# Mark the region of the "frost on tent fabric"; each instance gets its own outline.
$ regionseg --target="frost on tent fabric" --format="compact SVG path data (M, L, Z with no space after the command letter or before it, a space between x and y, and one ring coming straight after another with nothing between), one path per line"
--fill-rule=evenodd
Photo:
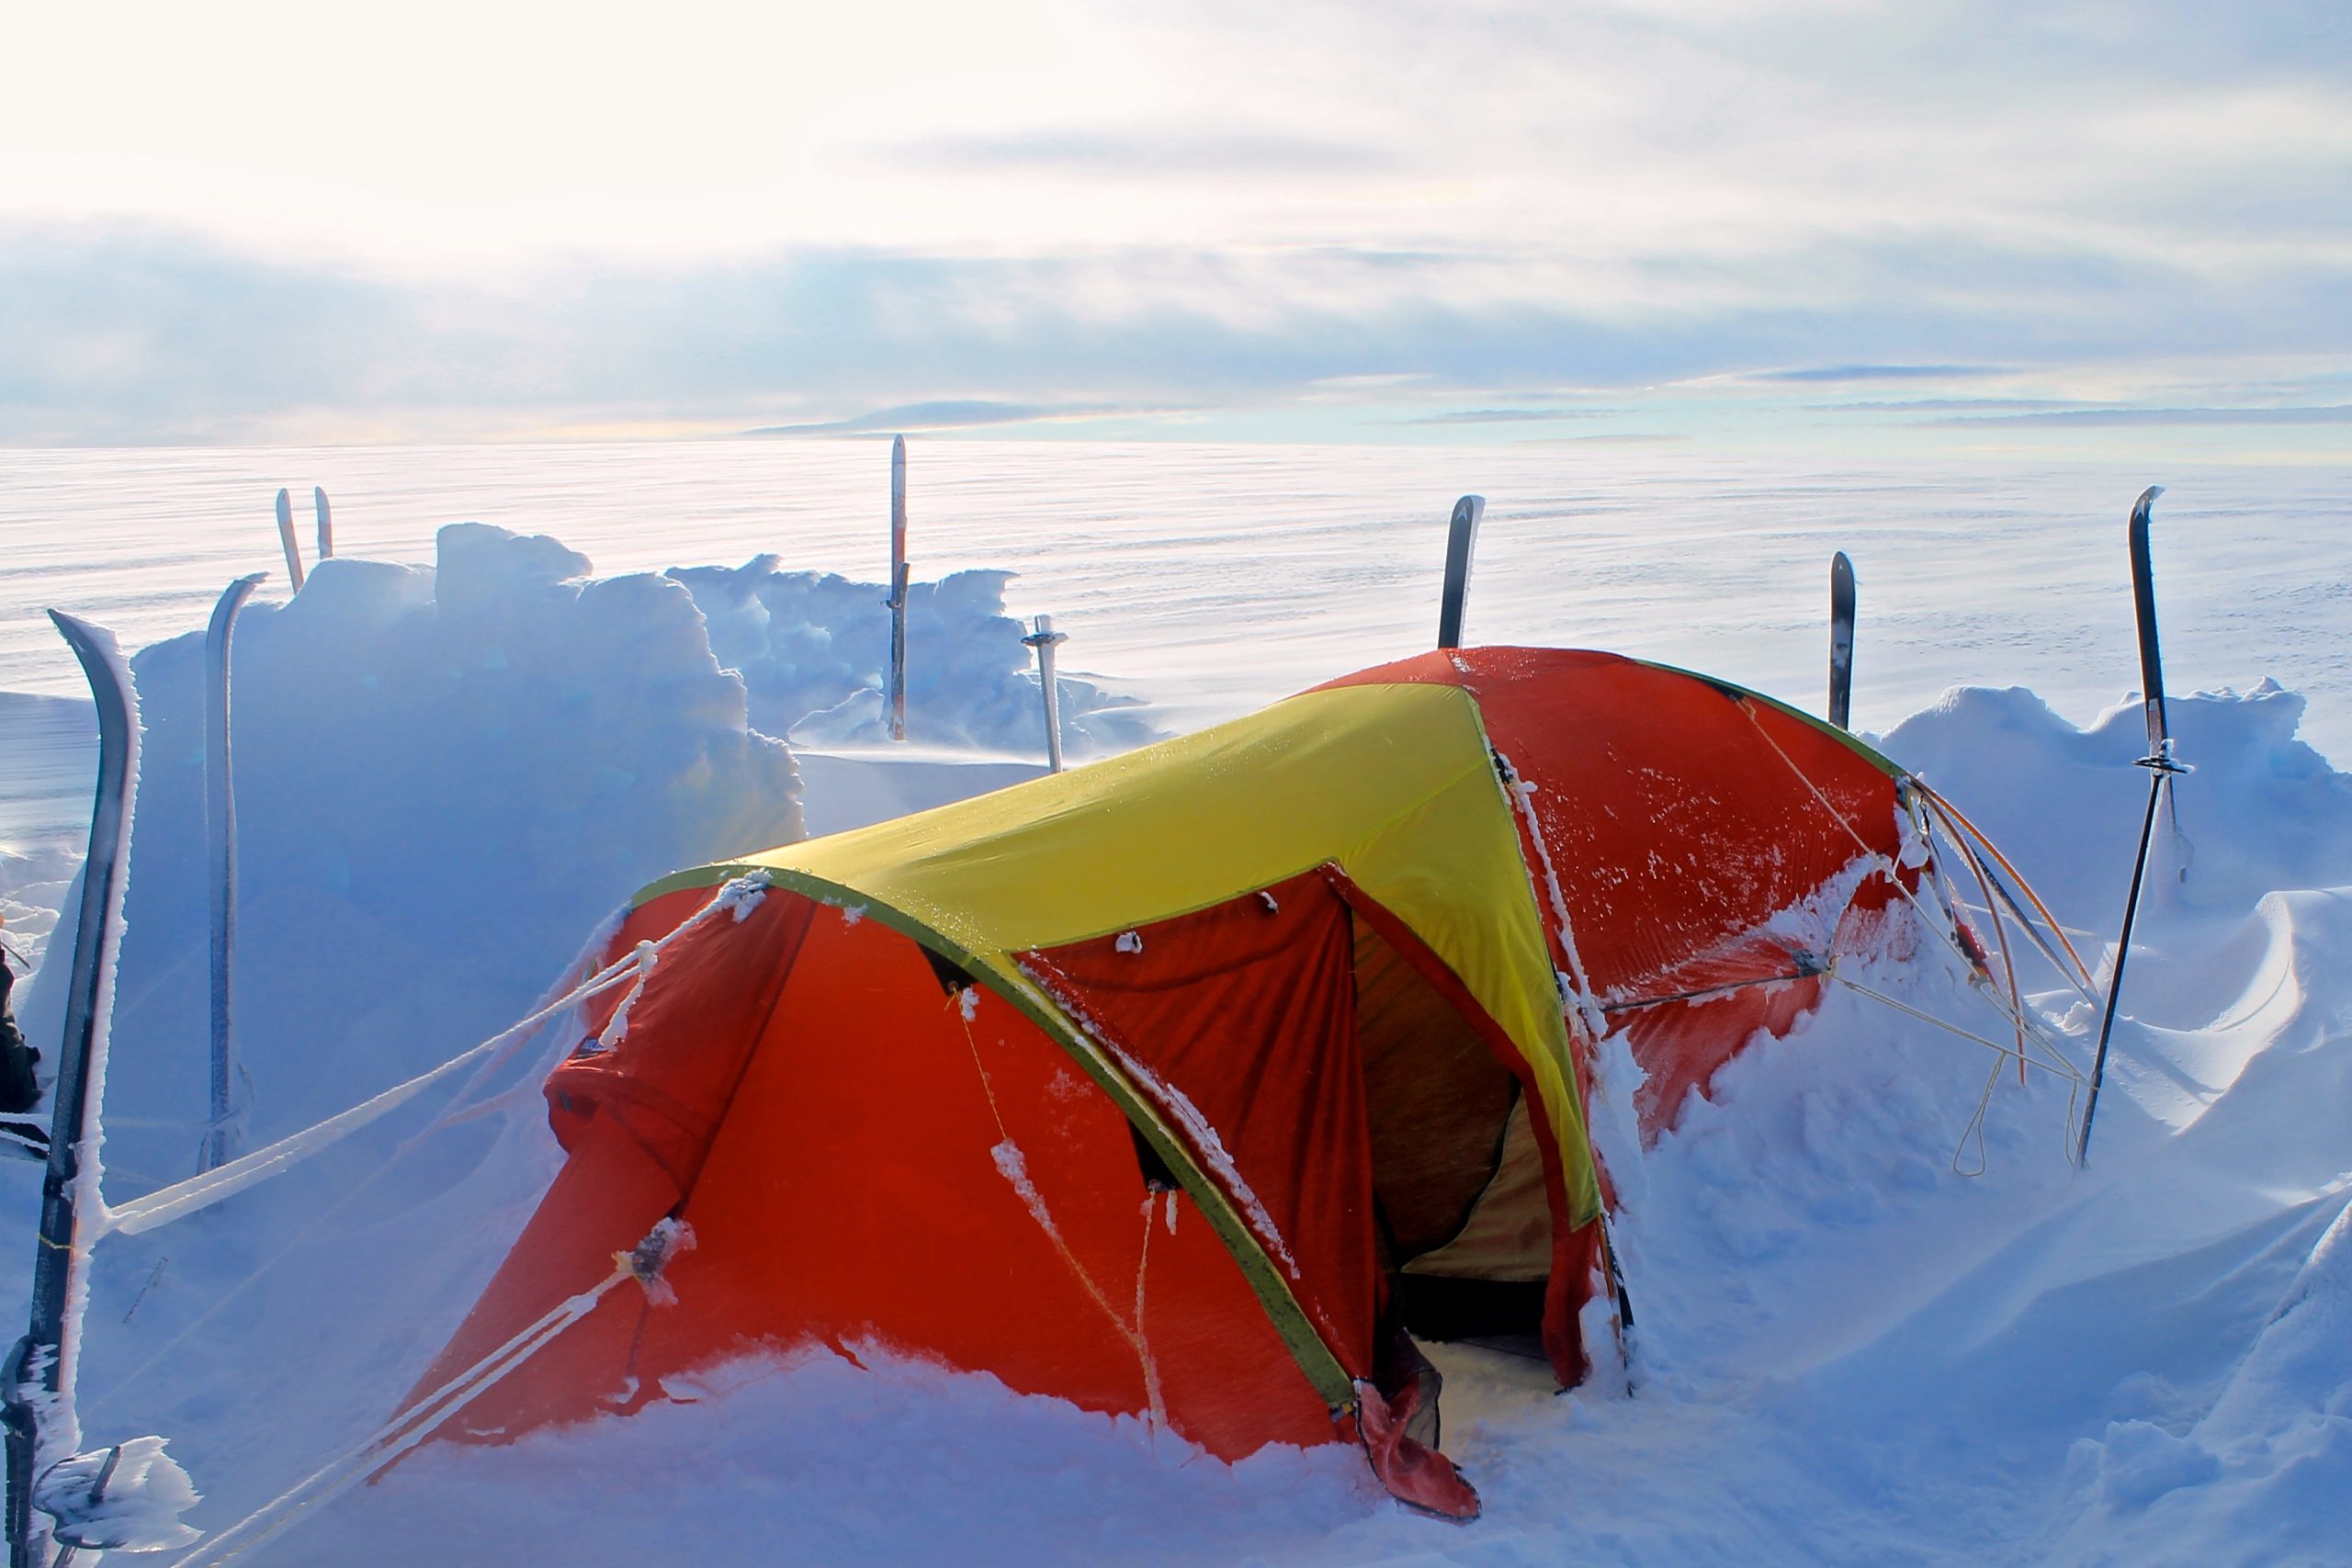
M1785 1032L1817 1002L1828 961L1903 956L1888 937L1919 873L1901 869L1894 767L1846 735L1715 682L1607 655L1481 649L1383 668L1120 761L653 884L606 951L611 960L690 919L715 886L756 865L771 879L760 906L666 948L612 1050L564 1063L547 1088L567 1163L426 1384L575 1294L654 1219L674 1214L700 1239L671 1269L674 1307L614 1296L442 1429L485 1441L647 1400L752 1344L888 1348L1103 1412L1135 1415L1221 1459L1276 1444L1352 1444L1398 1498L1453 1518L1476 1515L1476 1496L1437 1448L1438 1382L1414 1338L1513 1336L1538 1348L1565 1385L1619 1351L1604 1231L1610 1188L1588 1133L1599 1029L1625 1059L1606 1075L1611 1147L1654 1139L1752 1042Z

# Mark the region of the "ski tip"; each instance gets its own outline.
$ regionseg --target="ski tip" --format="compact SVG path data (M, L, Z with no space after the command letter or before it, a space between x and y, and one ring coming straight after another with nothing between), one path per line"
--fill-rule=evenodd
M288 489L281 487L277 493L275 505L280 521L290 523L291 509L289 493Z
M114 634L107 628L53 607L46 611L56 628L86 665L93 651L109 658L119 658L119 648Z
M1456 525L1476 524L1482 517L1487 499L1478 494L1467 494L1461 497L1456 502L1452 514L1452 522Z
M1847 553L1841 549L1834 553L1831 567L1833 578L1850 581L1854 575L1851 562Z
M2135 518L2145 517L2156 499L2165 493L2165 487L2159 484L2147 487L2134 503L2133 512Z
M224 589L217 600L207 633L208 648L226 636L226 627L257 587L267 576L267 572L254 572L232 581Z

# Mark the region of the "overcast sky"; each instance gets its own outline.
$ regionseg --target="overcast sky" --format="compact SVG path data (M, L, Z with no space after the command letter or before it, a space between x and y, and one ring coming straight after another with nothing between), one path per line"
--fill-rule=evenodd
M2329 457L2352 446L2352 4L2146 0L1321 4L1309 0L702 5L185 5L17 6L0 59L0 441L20 444L926 429L1000 434L1340 440L1688 440L1870 450L1945 444Z

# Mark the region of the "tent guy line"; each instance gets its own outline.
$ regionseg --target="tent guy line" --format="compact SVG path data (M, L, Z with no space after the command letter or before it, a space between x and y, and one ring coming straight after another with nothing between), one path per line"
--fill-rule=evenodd
M1446 1337L1505 1303L1569 1384L1590 1366L1577 1313L1600 1289L1607 1188L1585 1129L1583 1056L1595 1040L1563 978L1580 966L1593 995L1747 981L1698 1003L1615 1021L1648 1072L1644 1130L1670 1125L1686 1096L1758 1032L1784 1032L1828 979L1789 980L1776 919L1815 921L1822 951L1866 965L1913 919L1945 923L1910 885L1931 857L1904 840L1896 767L1817 719L1741 694L1746 723L1725 713L1722 683L1603 654L1490 649L1432 652L1303 694L1246 719L935 811L655 882L606 950L615 954L690 916L710 887L757 864L775 873L770 903L748 922L703 932L648 987L623 1046L560 1065L548 1089L567 1163L424 1387L580 1287L571 1263L638 1214L678 1212L703 1240L680 1267L676 1311L603 1310L447 1426L453 1440L494 1440L591 1409L636 1408L731 1344L868 1335L1092 1408L1136 1414L1226 1458L1277 1442L1354 1442L1401 1502L1463 1518L1477 1499L1413 1422L1437 1397L1405 1330ZM1153 1382L1099 1279L1137 1265L1136 1199L1151 1189L1146 1145L1209 1220L1139 1262L1154 1310ZM944 1066L977 1056L986 1070L967 1094ZM1773 854L1737 854L1752 831Z
M301 1512L320 1507L360 1482L381 1473L431 1434L437 1420L516 1371L539 1350L588 1314L615 1289L634 1279L653 1299L663 1287L661 1270L673 1253L692 1245L691 1232L667 1219L656 1225L634 1249L616 1255L613 1271L589 1289L561 1303L472 1366L405 1409L281 1495L216 1534L202 1547L175 1561L169 1568L214 1568L241 1557L294 1522Z
M1161 752L1175 758L1208 747L1212 754L1231 743L1220 730L1171 743L1075 773L835 840L788 847L759 859L657 885L639 896L636 912L607 935L603 960L522 1021L394 1089L199 1178L149 1195L106 1214L106 1227L135 1234L224 1199L334 1142L457 1070L497 1051L571 1010L606 1007L603 1017L584 1020L584 1035L549 1078L546 1088L560 1135L571 1129L571 1160L458 1337L407 1402L366 1441L211 1542L188 1562L220 1562L353 1478L436 1434L461 1439L480 1429L516 1430L537 1423L548 1392L588 1371L609 1319L606 1294L625 1275L573 1280L513 1317L503 1303L534 1289L528 1262L533 1241L562 1213L562 1193L579 1181L600 1181L593 1148L617 1148L595 1128L607 1118L617 1127L688 1090L627 1088L635 1076L732 1050L707 1037L725 1032L696 1022L697 1049L686 1053L673 1037L680 1026L682 1007L697 1019L741 1003L718 1003L695 990L713 982L724 954L782 942L833 953L827 969L853 976L910 941L949 953L954 985L934 961L922 971L948 995L929 1006L928 1016L953 1010L961 1051L973 1066L988 1132L980 1152L1016 1200L1012 1212L1043 1235L1076 1288L1141 1379L1130 1398L1154 1432L1167 1428L1213 1452L1240 1454L1264 1440L1257 1430L1283 1433L1288 1441L1314 1441L1297 1416L1282 1416L1271 1429L1261 1425L1272 1415L1204 1403L1191 1348L1171 1366L1169 1347L1200 1344L1198 1316L1206 1303L1200 1295L1220 1271L1244 1266L1216 1286L1234 1305L1254 1294L1278 1333L1257 1355L1266 1359L1247 1386L1281 1385L1279 1367L1288 1361L1293 1378L1307 1373L1300 1393L1313 1389L1311 1408L1363 1446L1377 1474L1403 1502L1457 1518L1477 1511L1476 1497L1442 1454L1410 1433L1435 1404L1434 1374L1413 1359L1391 1363L1362 1307L1347 1303L1361 1286L1334 1291L1333 1268L1361 1268L1341 1262L1350 1246L1318 1232L1302 1217L1322 1201L1287 1190L1293 1178L1280 1176L1182 1051L1170 1055L1170 1043L1212 1038L1193 1024L1175 1025L1175 1034L1150 1021L1153 1009L1208 1007L1227 1033L1260 1027L1247 1021L1245 991L1216 1001L1261 964L1300 996L1335 995L1320 989L1333 982L1310 978L1334 942L1355 955L1335 972L1345 987L1330 1017L1362 1021L1309 1027L1304 1039L1324 1038L1340 1082L1361 1070L1370 1086L1385 1068L1375 1065L1425 1051L1448 1033L1457 1042L1446 1051L1492 1052L1504 1070L1497 1079L1464 1079L1427 1103L1457 1107L1501 1093L1487 1102L1517 1109L1524 1102L1529 1130L1523 1176L1510 1176L1512 1137L1482 1132L1464 1147L1487 1149L1486 1164L1441 1177L1441 1166L1414 1181L1458 1185L1467 1206L1451 1218L1410 1219L1412 1187L1396 1187L1380 1154L1368 1168L1362 1153L1348 1156L1346 1139L1359 1135L1335 1124L1330 1170L1357 1173L1399 1208L1382 1217L1384 1234L1399 1224L1418 1226L1404 1274L1367 1293L1397 1300L1438 1299L1430 1293L1446 1282L1443 1273L1430 1272L1449 1251L1492 1245L1479 1241L1481 1206L1524 1201L1509 1193L1523 1190L1552 1211L1543 1258L1476 1265L1465 1278L1482 1292L1494 1268L1508 1279L1546 1282L1544 1340L1565 1382L1580 1374L1589 1352L1568 1330L1569 1304L1589 1289L1578 1282L1609 1272L1602 1227L1608 1215L1593 1156L1583 1145L1582 1116L1566 1057L1613 1030L1630 1031L1637 1040L1688 1037L1694 1018L1702 1021L1701 1038L1713 1039L1690 1065L1670 1068L1669 1056L1652 1064L1668 1086L1697 1084L1708 1069L1701 1066L1783 1015L1781 992L1808 982L1847 984L1861 993L1928 1018L1838 967L1838 944L1874 952L1879 939L1866 934L1829 937L1829 956L1817 970L1792 975L1786 943L1763 940L1749 971L1727 983L1685 985L1679 988L1689 1005L1668 1015L1656 1009L1610 1009L1599 999L1638 972L1600 985L1590 965L1594 941L1611 953L1622 938L1578 931L1561 861L1563 827L1598 820L1577 797L1594 787L1588 767L1579 781L1555 768L1535 736L1558 728L1534 720L1561 700L1544 681L1600 681L1588 723L1609 724L1618 705L1646 716L1658 704L1690 701L1690 691L1719 699L1721 687L1672 671L1591 655L1482 649L1447 652L1396 667L1403 679L1383 670L1278 705L1258 727L1264 738L1242 744L1283 759L1294 747L1283 728L1327 714L1341 726L1283 763L1293 768L1350 734L1367 718L1393 714L1408 735L1417 724L1429 730L1417 750L1434 769L1409 770L1396 783L1408 805L1394 820L1461 844L1448 854L1449 876L1474 901L1430 925L1430 911L1417 912L1412 895L1386 908L1411 879L1385 892L1386 858L1426 853L1397 839L1393 849L1377 848L1398 829L1330 824L1333 847L1303 877L1277 871L1215 874L1237 883L1240 901L1222 903L1196 893L1172 899L1175 913L1156 914L1150 905L1104 906L1095 915L1053 914L1041 925L1023 917L1001 934L972 923L976 910L950 912L933 896L910 897L899 885L918 863L935 865L953 877L962 818L1027 808L1023 796L1035 796L1049 821L1090 821L1090 814L1046 805L1056 790L1101 796L1106 806L1127 799L1136 781L1147 804L1154 788L1184 787L1182 763L1164 784L1148 784ZM1777 798L1797 803L1810 796L1836 829L1816 840L1822 885L1844 909L1838 930L1867 934L1883 916L1869 914L1890 897L1937 930L1946 948L1977 971L1966 947L1940 929L1953 909L1939 918L1908 883L1932 855L1895 841L1900 782L1904 774L1860 749L1859 742L1778 705L1738 699L1748 724L1794 775L1804 793ZM1104 1125L1125 1129L1116 1146L1125 1149L1151 1127L1166 1161L1210 1224L1200 1231L1174 1227L1176 1195L1170 1193L1171 1240L1164 1252L1152 1246L1157 1189L1144 1182L1140 1247L1133 1228L1137 1209L1131 1203L1115 1229L1125 1235L1123 1246L1096 1216L1098 1184L1069 1185L1070 1152L1040 1144L1036 1128L1023 1130L990 1061L1000 1057L1024 1085L1046 1037L1026 1032L1034 1023L1059 1018L1068 1053L1103 1086L1136 1102ZM657 1367L637 1367L640 1356L673 1360L682 1326L690 1334L712 1297L701 1272L715 1259L744 1257L722 1178L696 1174L718 1151L662 1157L686 1162L651 1217L675 1220L707 1234L707 1244L685 1266L683 1316L639 1317L629 1332L628 1386L649 1392L660 1386ZM1714 897L1680 918L1721 934L1702 947L1717 952L1761 938L1764 919L1806 885L1758 886L1752 911L1724 906ZM1875 843L1788 749L1799 736L1851 795L1865 778L1888 806L1886 841ZM1481 957L1473 931L1509 931L1521 908L1529 918L1521 955ZM1136 1271L1135 1309L1131 1316L1113 1303L1098 1279L1100 1269L1120 1259ZM1709 879L1724 874L1718 821L1691 848L1691 874ZM1569 840L1580 890L1612 880L1596 874L1589 825ZM889 842L910 830L933 845L913 862L890 850L878 860L861 860L863 841ZM1177 1337L1157 1349L1144 1331L1144 1308L1148 1300L1170 1313ZM735 1096L758 1100L772 1072L750 1062L732 1070L740 1078ZM1479 764L1464 770L1443 761L1450 726L1467 739ZM978 1212L956 1224L984 1236L1001 1236L1001 1220ZM789 999L797 993L787 977L774 1006L778 1016L821 1003ZM1376 728L1363 730L1383 757L1394 757L1396 738ZM1004 1369L1011 1387L1039 1387L1038 1374ZM1611 1275L1612 1318L1623 1321L1626 1292ZM2022 1055L1930 1017L1936 1022L2005 1055ZM1636 852L1653 873L1658 845L1640 840ZM1603 931L1623 919L1600 904L1585 913L1601 919ZM1345 1107L1303 1106L1309 1124ZM1831 848L1834 840L1850 839L1864 852L1859 859ZM1197 777L1227 789L1224 763ZM1496 882L1483 900L1475 889L1487 885L1479 866L1509 880ZM907 1016L902 1040L912 1041L924 1010ZM1040 914L1061 896L1039 882ZM1015 1004L1011 1010L972 1005L993 994ZM1663 1091L1651 1114L1669 1117L1674 1102ZM1662 821L1654 811L1625 809L1626 820ZM810 924L810 912L832 906L839 919ZM1511 972L1534 982L1532 994L1512 990ZM1633 682L1626 694L1605 697L1610 679ZM1687 766L1715 753L1719 742L1704 741ZM1393 1018L1394 999L1429 988ZM1693 716L1722 712L1719 702L1699 701ZM1537 705L1514 718L1521 692ZM1377 1045L1347 1043L1360 1027ZM1206 1343L1220 1343L1239 1329L1221 1327ZM482 1409L484 1400L513 1408L506 1416ZM725 1105L695 1113L726 1120ZM1785 738L1768 726L1762 710L1769 707ZM1338 1063L1367 1051L1362 1068ZM796 1278L822 1280L821 1269L803 1269ZM1455 707L1460 699L1477 694L1478 707ZM1221 728L1253 734L1250 721ZM1162 842L1184 841L1188 835L1159 834ZM1068 852L1095 861L1098 857L1071 845ZM1424 929L1447 945L1431 949ZM1997 1009L2002 998L1989 987L1987 999ZM1307 962L1311 968L1289 974L1289 965ZM468 1083L468 1094L483 1079L481 1071ZM650 1128L624 1136L632 1145ZM875 1018L860 1027L889 1028ZM1472 923L1442 935L1458 919ZM1191 1330L1182 1326L1186 1317L1196 1319Z
M384 1116L465 1065L526 1040L537 1027L569 1009L635 978L629 999L640 993L662 948L689 929L685 926L621 958L564 995L435 1067L349 1109L209 1171L126 1203L103 1209L93 1240L113 1231L135 1235L194 1213L284 1172ZM692 925L719 913L732 913L757 898L766 880L752 873L697 912ZM616 1010L616 1021L626 1032L626 1009Z
M1934 827L1901 770L1820 720L1702 676L1594 653L1480 649L1438 652L1333 682L1236 723L962 805L674 876L647 887L585 976L512 1027L394 1089L210 1172L93 1216L91 1236L151 1230L284 1171L483 1057L466 1092L540 1026L571 1010L605 1009L546 1083L550 1118L571 1157L467 1321L387 1426L337 1464L539 1426L589 1393L630 1410L707 1360L707 1340L799 1337L792 1321L729 1325L715 1303L763 1301L742 1269L786 1271L799 1292L848 1292L808 1325L825 1339L853 1320L1025 1390L1127 1410L1228 1459L1272 1442L1354 1441L1399 1502L1458 1519L1476 1515L1477 1496L1433 1444L1437 1376L1412 1344L1537 1291L1542 1312L1512 1320L1539 1336L1564 1386L1590 1369L1578 1308L1598 1295L1623 1347L1628 1297L1611 1263L1608 1181L1586 1130L1584 1055L1614 1029L1627 1033L1655 1086L1642 1118L1652 1132L1751 1038L1785 1032L1831 981L1893 1001L1838 967L1883 958L1895 915L1924 920L2018 1032L2016 1051L1928 1018L2024 1065L2029 1027L2011 964L2004 998L1933 851ZM1018 1202L938 1221L965 1246L1021 1251L1009 1213L1043 1234L1141 1376L1134 1393L1046 1309L1070 1344L1024 1348L1023 1325L924 1327L933 1281L901 1303L881 1280L823 1254L876 1244L828 1226L822 1192L874 1158L959 1160L978 1153ZM852 1053L865 1077L837 1077L813 1045L773 1056L761 1043L862 1031L917 1055L952 1006L994 1136L970 1149L950 1098L916 1115L940 1119L925 1155L854 1150L787 1183L819 1196L783 1235L738 1196L742 1149L728 1123L837 1096L835 1137L854 1136L895 1069L890 1051ZM548 1246L612 1188L555 1257L622 1221L676 1220L710 1242L685 1264L681 1312L616 1320L598 1281L548 1273ZM1228 1090L1275 1042L1329 1058L1285 1134L1316 1147L1279 1156ZM1143 1240L1099 1207L1148 1144L1207 1219L1154 1254L1152 1179L1144 1168ZM1024 1124L1023 1099L1057 1061L1080 1066L1096 1090L1085 1137ZM838 986L883 983L910 952L949 1000L909 1012L871 994L844 1014ZM1804 793L1768 784L1760 752L1726 744L1724 696ZM1613 1019L1599 998L1676 984L1686 1007ZM1624 738L1615 770L1552 755L1566 734ZM1791 976L1787 918L1819 923L1820 968ZM1159 1355L1142 1331L1147 1300L1166 1303L1178 1326ZM1135 1259L1132 1319L1098 1281ZM1051 876L1063 864L1119 864L1125 884ZM253 1517L341 1484L331 1465ZM233 1554L250 1519L213 1542L214 1562ZM1829 820L1792 834L1807 795ZM808 1153L794 1139L753 1138L770 1155ZM1749 832L1773 842L1770 857L1736 853Z

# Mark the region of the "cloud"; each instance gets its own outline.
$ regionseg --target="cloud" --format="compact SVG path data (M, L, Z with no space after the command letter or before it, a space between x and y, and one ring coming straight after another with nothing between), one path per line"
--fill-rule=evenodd
M1484 409L1445 412L1403 420L1396 423L1416 425L1463 425L1523 423L1570 420L1594 417L1600 411L1587 409Z
M125 227L0 228L0 444L30 445L458 437L594 428L783 429L840 434L1102 419L1141 434L1170 412L1261 411L1253 428L1279 434L1290 410L1319 408L1316 431L1392 440L1589 418L1569 398L1606 398L1619 411L1667 398L1804 408L1836 387L1905 387L1997 374L2038 395L2022 400L1951 400L1950 412L2062 412L2077 386L2110 404L2118 381L2165 385L2167 403L2318 405L2335 393L2261 363L2338 363L2352 347L2352 285L2335 269L2279 268L2258 291L2148 259L1923 233L1741 259L1663 254L1603 267L1549 253L1321 245L1270 251L1160 246L982 256L813 246L738 260L657 267L579 259L523 279L383 276L356 266L246 253L184 231ZM2136 376L2155 321L2175 374Z
M1523 446L1565 446L1568 445L1621 446L1639 446L1670 444L1687 441L1690 436L1679 433L1613 433L1575 436L1535 438L1518 443Z
M1941 398L1899 400L1859 400L1832 403L1811 403L1804 406L1814 412L1948 412L1965 409L1983 412L2050 410L2080 405L2071 400L1988 397L1984 398Z
M1948 426L2041 424L2098 427L2166 426L2306 426L2352 423L2352 405L2255 408L2238 407L2125 407L2073 409L1951 419L1934 422Z
M937 136L898 143L880 152L880 160L902 170L955 172L966 174L1027 173L1094 176L1370 176L1392 172L1400 165L1396 154L1376 146L1271 131L1213 130L1173 125L1155 128L1066 127L993 134Z
M0 442L311 440L647 424L854 434L1100 418L1148 432L1154 410L1314 412L1317 434L1459 441L1541 433L1589 397L1649 425L1645 401L1809 412L1824 402L1919 422L1805 419L1854 441L1964 416L2077 414L2066 423L2240 423L2340 400L2312 367L2352 359L2352 9L2342 0L1923 0L1912 5L1721 0L1156 0L1139 6L910 0L887 20L720 1L696 28L547 28L454 0L421 0L428 23L387 34L351 71L309 71L318 40L296 29L189 10L126 35L104 6L41 9L28 58L107 58L127 89L94 98L65 73L31 73L0 105L14 157L0 198ZM275 82L276 97L220 94L229 79Z
M1801 383L1838 383L1921 379L1945 379L2000 374L2003 367L1979 365L1884 365L1855 364L1784 369L1754 373L1753 380Z
M984 400L943 400L885 408L842 420L760 427L742 432L747 435L821 435L894 433L910 430L937 430L1166 412L1107 404L1023 404Z

